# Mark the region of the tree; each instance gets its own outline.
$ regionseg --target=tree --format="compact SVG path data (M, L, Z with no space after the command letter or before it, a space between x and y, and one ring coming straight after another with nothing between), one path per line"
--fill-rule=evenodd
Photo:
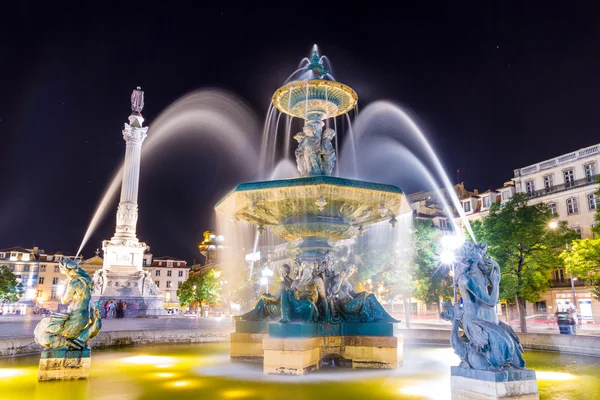
M13 303L19 300L23 293L23 289L22 285L18 282L16 277L5 264L4 266L0 266L0 300L3 303Z
M566 272L577 276L581 279L590 283L592 287L590 291L597 300L600 300L600 238L595 238L591 239L581 239L573 241L570 247L562 252L561 257L566 267Z
M440 298L449 299L452 295L452 277L449 268L440 263L439 258L440 247L439 240L440 232L430 221L416 220L414 223L415 230L414 235L414 280L415 288L414 293L416 298L426 303L437 303L438 313L441 312L440 305Z
M515 299L519 313L521 332L527 332L526 321L526 302L537 302L541 296L550 286L551 271L562 264L559 254L566 244L576 238L577 234L566 227L566 222L561 221L556 229L549 229L548 225L554 216L544 203L528 205L529 197L524 193L518 193L504 205L496 203L491 206L489 216L482 221L476 221L472 225L477 241L488 243L488 253L500 264L502 275L500 297L507 300Z
M221 286L220 277L220 272L213 269L211 269L203 273L191 275L177 290L177 295L182 305L189 305L192 307L200 306L201 314L203 306L212 303L217 303L220 299Z

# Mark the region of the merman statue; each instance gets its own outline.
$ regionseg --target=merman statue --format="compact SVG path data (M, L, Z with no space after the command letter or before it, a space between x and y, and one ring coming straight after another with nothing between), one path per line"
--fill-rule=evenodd
M290 275L291 267L287 264L285 264L280 267L280 273L282 277L282 281L279 286L278 290L274 296L267 293L263 294L260 299L252 310L245 314L235 317L235 319L245 321L261 321L279 317L281 316L281 310L280 303L282 294L288 289L290 289L292 282Z
M65 290L61 300L61 304L68 304L68 313L53 313L41 320L36 327L34 333L36 342L46 348L55 349L80 350L87 348L88 341L98 334L102 325L99 304L92 307L91 297L95 284L88 274L79 267L79 261L66 259L59 263L61 272L66 275Z

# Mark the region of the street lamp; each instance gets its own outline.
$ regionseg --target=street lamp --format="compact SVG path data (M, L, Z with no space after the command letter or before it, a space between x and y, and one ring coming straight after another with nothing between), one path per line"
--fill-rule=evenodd
M265 285L265 290L267 294L268 292L268 283L269 277L273 276L273 271L268 268L265 267L261 272L262 277L260 280L261 285Z
M574 282L578 279L575 277L570 273L569 274L570 282L572 291L573 303L573 307L574 305L576 312L577 310L577 302L576 297L575 286ZM558 222L555 220L551 220L548 225L549 229L554 230L558 227ZM569 247L568 243L565 243L565 247L568 252Z

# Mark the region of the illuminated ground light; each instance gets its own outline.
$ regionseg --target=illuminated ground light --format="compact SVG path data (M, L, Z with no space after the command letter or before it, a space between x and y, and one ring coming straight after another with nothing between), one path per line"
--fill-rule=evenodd
M415 384L398 388L397 392L404 395L424 397L430 399L434 399L438 400L445 399L450 399L450 394L445 387L444 389L438 385L432 385L431 382L424 382L420 384Z
M174 376L176 374L170 373L163 372L159 373L155 373L154 376L161 378L170 378Z
M1 368L0 371L0 378L12 378L26 374L25 373L25 372L21 370L12 368Z
M170 357L158 356L133 356L122 359L122 361L128 364L141 365L153 365L158 368L166 368L171 366L175 363L175 359Z
M243 390L229 390L222 393L223 397L226 398L231 399L235 399L242 398L250 396L252 392L251 391Z
M559 381L563 381L572 380L576 379L576 376L569 373L560 372L546 371L536 371L536 376L538 380Z

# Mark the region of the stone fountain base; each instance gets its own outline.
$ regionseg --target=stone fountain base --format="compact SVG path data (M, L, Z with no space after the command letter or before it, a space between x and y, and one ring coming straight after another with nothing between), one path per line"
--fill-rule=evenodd
M39 366L38 381L71 380L87 379L89 376L89 371L91 363L91 351L88 349L80 350L69 350L47 349L42 351Z
M451 380L452 400L493 400L497 399L524 400L539 400L538 388L535 371L531 370L490 371L473 370L454 366L451 369Z
M397 368L402 361L402 339L396 337L380 336L322 336L306 338L275 338L271 337L265 338L263 342L264 354L264 374L291 375L303 375L318 369L322 360L333 360L338 366L356 369L360 368L393 369Z
M231 334L230 358L234 362L263 363L264 374L303 375L318 369L323 360L333 361L339 366L349 368L362 368L395 369L403 362L403 339L393 335L393 323L342 323L338 324L320 323L283 323L264 321L235 321L236 332Z

